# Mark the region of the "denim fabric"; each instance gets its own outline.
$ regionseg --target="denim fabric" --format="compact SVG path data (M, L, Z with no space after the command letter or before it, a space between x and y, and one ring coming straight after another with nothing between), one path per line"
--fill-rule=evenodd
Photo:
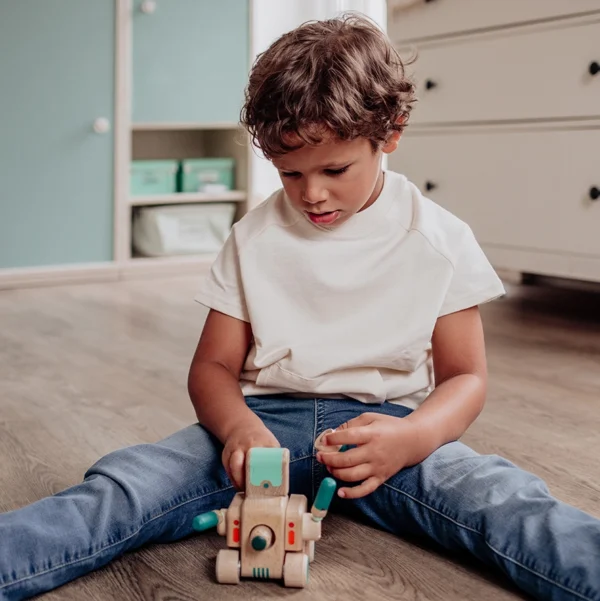
M458 441L443 446L418 466L402 470L369 496L356 500L336 500L335 509L360 515L381 528L399 535L406 533L426 535L448 549L468 551L481 560L496 566L522 589L540 600L600 600L600 521L551 497L544 482L500 457L479 455ZM88 470L83 483L21 509L0 515L0 599L14 601L47 591L102 566L123 553L150 542L171 542L192 534L192 518L202 512L228 506L235 492L221 464L221 444L200 425L192 425L156 444L137 445L107 454ZM311 501L327 470L316 461L313 441L322 430L334 427L367 411L403 417L412 410L387 403L377 407L349 400L301 400L282 397L248 397L247 403L290 452L290 493L305 494Z

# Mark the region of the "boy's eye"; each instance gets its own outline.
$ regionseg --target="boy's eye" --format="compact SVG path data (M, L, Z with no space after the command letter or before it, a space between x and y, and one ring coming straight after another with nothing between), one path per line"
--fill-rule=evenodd
M350 165L337 169L325 169L324 171L327 175L332 176L338 176L344 173L349 169ZM299 172L285 171L281 171L281 175L286 178L296 178L301 177L302 174Z
M348 170L349 166L350 165L348 165L344 167L339 169L326 169L325 172L326 174L336 176L336 175L340 175L344 173Z

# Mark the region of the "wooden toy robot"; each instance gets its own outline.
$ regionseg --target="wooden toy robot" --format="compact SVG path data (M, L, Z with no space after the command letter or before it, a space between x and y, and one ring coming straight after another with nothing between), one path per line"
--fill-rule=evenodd
M238 584L241 576L265 579L283 579L285 586L304 588L308 582L309 564L314 558L314 544L321 536L321 520L325 517L336 488L333 478L324 478L311 510L307 513L307 498L303 495L289 494L289 450L284 448L253 448L248 451L246 462L246 493L237 493L228 508L209 512L196 516L192 527L199 532L216 526L218 534L226 536L228 548L219 551L216 562L216 578L219 583Z

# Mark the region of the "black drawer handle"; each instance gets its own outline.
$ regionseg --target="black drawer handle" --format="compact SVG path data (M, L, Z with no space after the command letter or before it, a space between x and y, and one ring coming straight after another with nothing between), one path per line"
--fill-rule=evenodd
M592 201L597 201L600 197L600 188L594 186L590 188L589 192L589 196Z
M438 84L434 81L430 79L426 79L428 80L425 80L425 88L428 90L430 90L436 87L437 87Z
M427 192L431 191L437 188L438 187L436 183L433 182L428 180L428 181L425 182L425 188Z
M600 64L596 61L592 61L594 62L591 62L588 68L590 75L594 76L600 73Z

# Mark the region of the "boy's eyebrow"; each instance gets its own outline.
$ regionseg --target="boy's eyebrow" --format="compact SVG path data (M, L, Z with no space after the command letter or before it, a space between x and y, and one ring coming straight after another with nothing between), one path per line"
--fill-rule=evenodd
M332 162L318 166L317 169L338 169L350 165L354 160L347 160L345 161ZM282 165L279 166L275 165L280 171L295 172L299 171L295 169L289 169Z

